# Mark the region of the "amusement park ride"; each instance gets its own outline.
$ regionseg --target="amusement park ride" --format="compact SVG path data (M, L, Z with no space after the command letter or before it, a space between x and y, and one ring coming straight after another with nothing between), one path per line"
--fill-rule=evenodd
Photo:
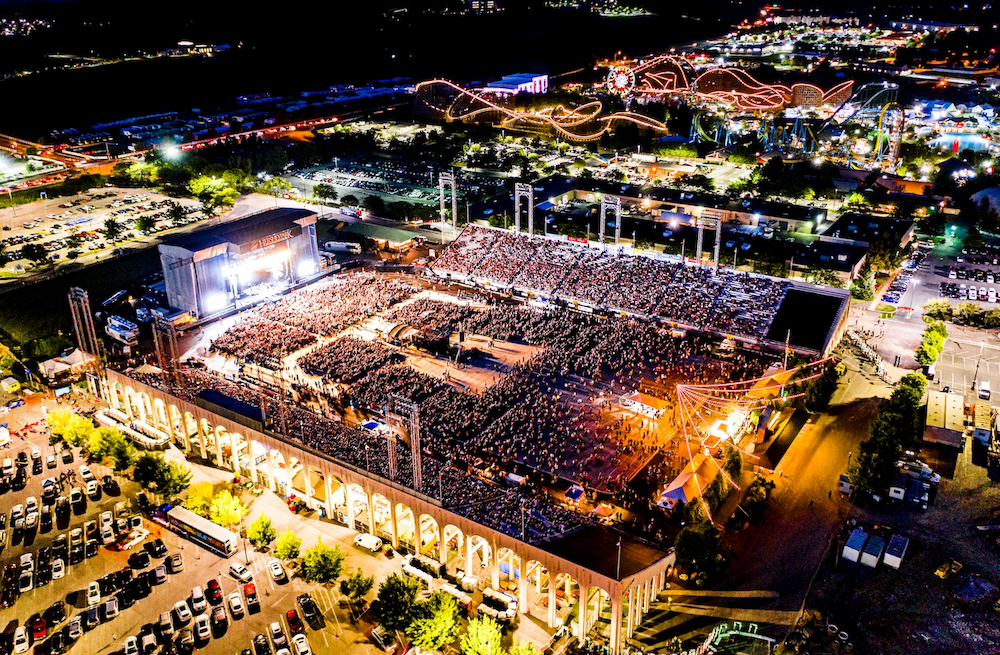
M766 424L776 402L787 402L804 395L798 392L788 393L788 386L813 380L819 377L832 358L825 358L790 369L782 369L759 378L726 383L706 384L676 384L676 402L674 408L674 424L678 426L688 464L683 471L690 473L698 499L708 520L713 521L710 508L703 498L705 490L700 475L701 468L710 464L735 488L739 489L738 481L731 479L717 456L727 447L739 451L746 459L755 460L760 459L740 444L755 419L761 424Z
M497 127L534 133L546 132L576 142L592 141L612 131L616 124L628 122L662 135L670 133L665 124L630 109L635 105L668 97L685 101L695 111L689 139L727 147L753 136L763 152L776 153L787 159L821 158L856 168L896 170L904 122L904 112L897 102L898 86L886 83L866 84L852 94L853 81L845 81L826 91L808 83L788 85L763 83L741 68L717 65L698 72L685 58L673 55L661 55L633 64L611 63L600 91L623 98L626 110L604 115L604 105L598 98L577 107L552 106L539 109L520 110L512 108L506 98L472 89L467 89L446 80L430 80L417 85L418 97L432 110L448 121L492 121Z

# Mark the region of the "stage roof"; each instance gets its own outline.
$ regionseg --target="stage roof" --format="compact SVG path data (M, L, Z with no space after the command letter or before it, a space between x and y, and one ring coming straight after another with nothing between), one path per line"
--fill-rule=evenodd
M195 252L224 244L232 244L236 246L243 246L276 234L301 227L297 221L316 215L313 210L296 208L276 208L255 214L221 225L165 240L166 245L176 246Z
M373 239L389 241L395 243L404 243L422 235L405 230L367 223L354 223L341 228L341 232L364 236Z

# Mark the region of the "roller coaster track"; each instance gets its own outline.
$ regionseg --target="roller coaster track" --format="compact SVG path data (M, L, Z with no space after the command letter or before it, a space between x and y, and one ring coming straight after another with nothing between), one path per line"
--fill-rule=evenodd
M612 124L617 121L628 122L660 132L667 133L668 129L664 123L630 111L617 112L606 116L600 116L603 106L600 101L592 101L575 108L567 108L561 105L535 110L520 111L498 104L486 96L464 88L448 80L436 79L419 83L416 87L417 91L436 85L441 86L458 94L444 107L429 105L444 115L447 120L467 122L489 113L498 113L500 117L498 124L502 127L510 129L530 129L547 128L570 140L583 142L595 140L612 130ZM598 129L589 131L577 130L572 128L581 128L589 123L601 124Z

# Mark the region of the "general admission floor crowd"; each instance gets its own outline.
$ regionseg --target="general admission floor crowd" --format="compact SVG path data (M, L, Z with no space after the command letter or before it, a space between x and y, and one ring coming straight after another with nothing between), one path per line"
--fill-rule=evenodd
M281 371L286 355L325 338L336 337L297 358L301 372L288 373L295 402L281 402L275 395L265 396L248 381L233 382L199 369L183 367L183 384L171 391L190 400L204 388L212 388L255 405L267 398L267 416L282 418L274 429L343 461L388 478L388 440L343 421L351 415L381 415L395 393L419 402L423 451L422 492L442 499L444 505L477 521L520 537L522 506L526 507L528 540L548 539L586 521L581 515L545 502L545 493L523 495L477 478L458 463L480 462L510 470L512 463L610 492L623 492L626 481L615 466L625 453L654 454L656 443L632 439L623 444L619 427L600 424L593 400L639 387L643 380L667 386L673 381L694 382L738 378L760 373L759 363L739 359L726 363L700 358L701 345L695 337L674 338L669 331L643 320L599 317L574 312L541 310L483 297L474 306L424 298L393 308L421 289L407 280L368 274L337 277L328 284L299 291L250 312L213 342L216 350ZM497 383L478 394L463 391L444 380L421 374L404 363L406 351L394 346L336 334L378 312L389 321L450 333L460 327L491 340L523 342L540 347L537 355L513 365ZM407 445L397 446L397 483L413 487L412 458ZM162 389L173 385L163 375L130 373L134 377ZM480 364L489 365L489 352L480 354ZM326 415L303 407L324 407Z
M789 285L786 281L723 269L713 275L713 267L621 253L614 249L595 249L581 243L541 237L530 238L524 234L473 225L466 228L431 266L433 271L443 277L487 283L494 289L523 289L546 297L580 302L595 307L660 318L703 330L712 330L752 338L765 336Z

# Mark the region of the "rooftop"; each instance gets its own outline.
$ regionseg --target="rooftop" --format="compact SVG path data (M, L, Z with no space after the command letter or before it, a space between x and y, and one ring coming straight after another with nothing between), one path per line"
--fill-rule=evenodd
M230 244L241 246L275 234L302 226L298 221L317 215L311 209L289 208L276 208L257 213L225 224L201 230L194 233L164 239L164 244L183 248L195 252L219 245Z
M606 527L594 525L584 527L569 534L539 545L542 550L580 565L601 575L620 580L635 574L645 569L666 557L668 553L629 536L613 531ZM618 543L621 543L620 568L618 566Z

